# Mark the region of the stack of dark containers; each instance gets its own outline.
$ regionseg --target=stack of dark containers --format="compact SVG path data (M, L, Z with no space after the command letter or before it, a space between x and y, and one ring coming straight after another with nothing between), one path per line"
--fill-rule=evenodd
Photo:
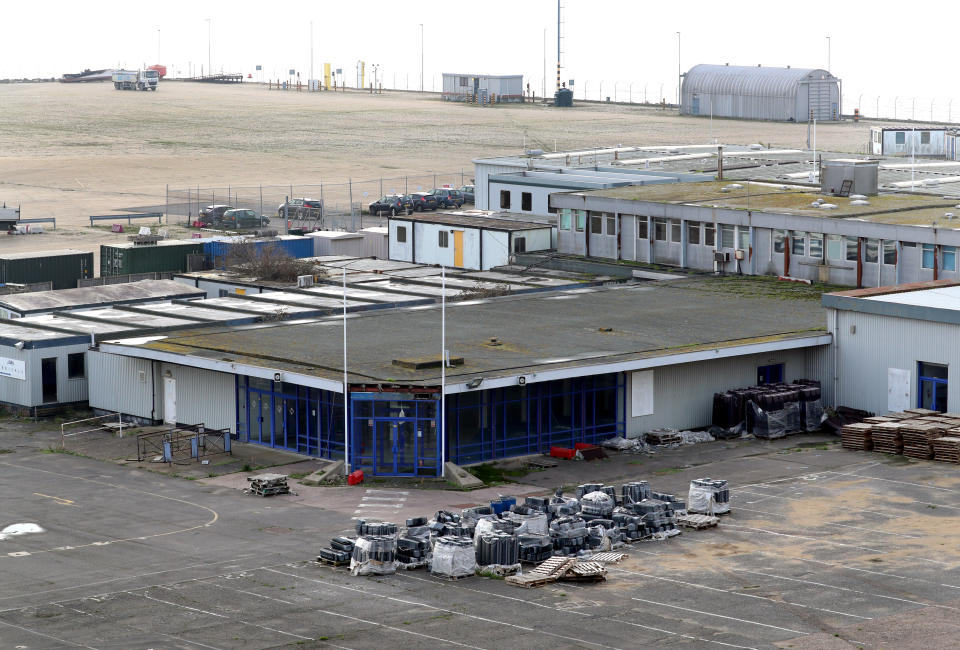
M713 405L713 424L715 428L711 432L717 437L735 437L743 430L760 438L778 438L793 433L819 430L823 413L820 384L817 380L800 379L791 384L777 383L748 387L715 394Z
M337 565L345 564L350 561L354 545L353 540L345 537L336 537L331 540L329 548L322 548L319 553L318 561L330 564Z
M428 525L427 517L417 517L406 520L406 528L397 540L396 560L402 564L416 566L424 564L429 558L431 551L431 529Z

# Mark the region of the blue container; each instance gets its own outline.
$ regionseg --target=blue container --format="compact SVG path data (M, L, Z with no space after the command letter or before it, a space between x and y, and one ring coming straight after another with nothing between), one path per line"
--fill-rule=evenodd
M256 240L252 239L244 240L210 240L204 242L204 254L208 261L217 269L225 268L225 263L232 247L243 241L253 244L258 255L269 246L275 246L293 258L313 257L313 238L296 236L284 236L279 238L264 239Z
M502 496L497 500L491 501L490 506L494 514L497 515L510 510L512 506L516 505L516 497Z

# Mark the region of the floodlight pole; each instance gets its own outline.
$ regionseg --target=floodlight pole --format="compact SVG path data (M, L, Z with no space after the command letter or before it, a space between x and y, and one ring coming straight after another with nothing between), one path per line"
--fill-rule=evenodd
M212 76L211 39L211 19L207 18L206 20L208 24L208 70L207 74Z
M349 430L348 399L348 382L347 359L347 305L346 282L346 264L342 269L343 305L343 364L344 368L343 377L344 413L344 443L345 455L344 459L345 473L349 475L351 470L350 461Z
M420 84L420 88L421 94L424 90L424 24L420 22L421 40L421 67Z
M445 478L446 446L445 411L445 390L446 366L447 360L446 355L445 332L445 266L441 266L441 374L440 409L441 464L441 477Z

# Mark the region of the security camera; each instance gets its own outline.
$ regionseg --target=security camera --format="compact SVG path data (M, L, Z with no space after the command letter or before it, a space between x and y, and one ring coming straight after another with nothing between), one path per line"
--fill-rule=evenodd
M23 349L25 344L24 341L19 341L14 344L14 346L17 350L21 350Z

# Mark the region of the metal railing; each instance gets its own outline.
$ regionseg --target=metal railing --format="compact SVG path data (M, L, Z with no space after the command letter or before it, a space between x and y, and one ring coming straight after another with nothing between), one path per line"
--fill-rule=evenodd
M158 223L162 223L164 214L160 212L151 212L149 213L122 214L120 215L93 215L89 216L91 228L93 226L95 221L121 221L125 219L128 221L128 225L132 225L132 219L158 219Z
M65 422L60 424L61 434L61 448L65 448L65 444L66 438L97 431L109 430L113 430L111 419L115 419L118 437L123 437L123 429L124 423L122 419L122 414L118 413L117 413ZM66 428L76 424L97 421L104 422L100 426L80 431L76 431L66 432Z
M208 429L203 424L189 425L177 423L174 427L168 430L141 434L137 436L137 462L149 460L171 464L189 462L193 459L199 461L208 456L220 454L232 454L232 441L229 429Z

